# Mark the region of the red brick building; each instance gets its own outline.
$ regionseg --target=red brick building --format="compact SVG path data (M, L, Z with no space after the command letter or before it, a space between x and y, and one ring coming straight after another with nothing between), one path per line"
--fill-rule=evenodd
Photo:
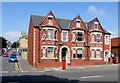
M116 63L120 62L120 37L116 37L118 38L112 38L111 41L111 54L112 52L115 56L115 63Z
M30 20L29 30L28 35L28 62L32 65L36 67L42 67L40 68L47 67L61 67L62 60L63 58L66 59L66 65L74 66L87 65L93 65L108 62L109 55L111 54L111 39L110 37L111 33L110 33L104 29L103 28L97 18L94 19L89 22L84 22L78 14L73 20L58 18L55 17L51 11L45 16L31 15Z

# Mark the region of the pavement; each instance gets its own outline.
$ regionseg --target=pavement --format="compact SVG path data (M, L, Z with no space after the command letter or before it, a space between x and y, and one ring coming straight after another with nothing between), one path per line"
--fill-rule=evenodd
M15 68L17 71L24 72L56 72L69 71L83 70L99 69L105 68L103 69L107 68L109 69L112 68L116 68L114 67L118 68L118 64L112 64L98 65L82 66L71 66L67 67L64 71L62 68L63 67L49 68L36 68L31 65L26 61L28 60L25 60L20 56L19 55L17 56L19 61L17 62L19 63L15 63Z

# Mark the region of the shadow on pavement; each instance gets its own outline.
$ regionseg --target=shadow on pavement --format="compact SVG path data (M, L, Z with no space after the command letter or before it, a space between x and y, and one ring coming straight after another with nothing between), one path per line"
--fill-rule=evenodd
M44 82L48 82L47 83L51 81L53 82L51 83L58 81L56 82L69 83L76 83L80 81L78 80L70 80L66 78L61 78L49 75L23 75L19 76L2 76L2 83L10 82L11 83L33 83L40 82L38 83L42 82L40 83ZM1 77L0 76L0 78L1 78Z

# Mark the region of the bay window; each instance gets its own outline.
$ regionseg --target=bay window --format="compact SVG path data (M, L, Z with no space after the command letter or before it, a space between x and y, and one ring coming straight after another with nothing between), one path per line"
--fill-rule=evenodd
M54 38L54 30L50 29L48 29L48 38L49 40L53 40Z
M77 49L73 48L73 58L76 58L76 50Z
M73 32L72 42L73 41L77 40L76 39L76 32Z
M91 54L91 58L94 58L95 54L94 55L95 51L96 50L92 49Z
M92 42L94 42L94 34L92 34L91 39Z
M82 41L82 32L78 32L78 41Z
M74 59L82 59L82 48L78 48L77 50L77 48L73 48L72 51L73 60Z
M43 32L43 36L42 39L45 40L46 38L46 30L44 28Z
M83 40L82 36L82 32L73 32L72 39L72 41L82 41ZM76 34L77 34L77 35L76 36Z
M96 42L100 42L100 34L97 34L96 37Z
M46 50L44 46L42 49L42 57L45 58L46 56Z
M48 53L47 51L48 55L47 57L50 58L54 58L54 48L52 47L48 47Z
M100 51L101 53L100 49L97 49L96 52L96 58L100 58L100 53L101 55Z
M77 58L82 58L82 49L80 48L78 48L78 51Z

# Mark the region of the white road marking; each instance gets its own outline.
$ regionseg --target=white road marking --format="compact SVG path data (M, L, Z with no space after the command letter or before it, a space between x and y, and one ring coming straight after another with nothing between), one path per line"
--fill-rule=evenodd
M18 73L18 71L12 71L12 73Z
M93 78L100 77L104 77L102 76L87 76L83 77L80 77L84 79L85 78Z
M8 73L8 71L1 71L1 73Z

